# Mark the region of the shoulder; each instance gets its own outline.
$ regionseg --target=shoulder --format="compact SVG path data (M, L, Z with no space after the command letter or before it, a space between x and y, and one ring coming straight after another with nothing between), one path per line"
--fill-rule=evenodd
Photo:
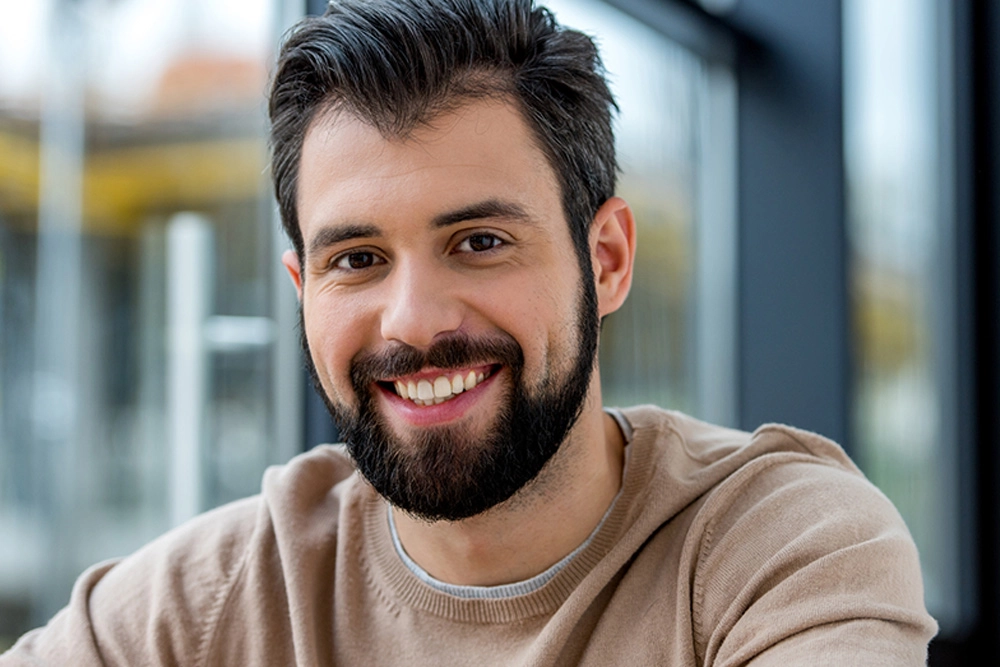
M655 447L661 450L672 451L690 461L699 469L719 463L728 474L756 457L769 453L784 452L801 454L825 461L860 475L861 473L839 445L815 433L780 424L765 424L751 433L702 421L684 413L648 405L616 410L628 422L637 438L656 442ZM680 460L671 460L672 464L681 464Z
M837 444L817 434L782 425L767 424L752 433L710 425L678 412L645 406L622 411L634 430L632 460L652 470L646 483L648 506L663 498L663 517L685 516L679 576L689 594L691 630L699 658L705 664L742 664L756 657L761 664L797 664L817 655L832 655L830 664L920 664L936 625L924 608L922 576L916 547L904 522L892 503L870 482Z
M926 645L936 629L924 606L922 576L916 547L897 509L854 465L835 444L817 435L773 424L756 431L745 448L754 455L712 489L698 513L692 591L696 635L707 657L734 654L782 653L806 636L817 636L812 652L825 641L842 646L853 641L872 648L861 663L880 664L880 656L922 660Z
M161 652L163 646L183 646L181 664L195 663L212 652L222 625L254 614L252 607L286 607L285 568L292 567L303 553L335 549L339 511L345 493L350 490L353 466L341 447L319 446L283 465L270 467L264 474L260 495L207 512L157 540L109 570L91 597L91 608L112 610L95 621L95 631L114 632L122 620L146 619L144 624L168 635L164 638L146 637L141 641L157 643L146 647L144 656Z
M713 557L722 555L734 541L748 546L750 553L743 556L746 567L751 567L770 550L755 551L752 547L768 544L782 549L789 548L799 556L831 552L848 545L871 540L888 540L916 564L916 551L904 521L889 499L864 476L838 445L816 434L773 423L757 429L745 445L731 455L740 464L710 490L699 513L706 534L700 545L702 567L708 567Z
M58 661L72 657L75 664L200 664L211 649L220 623L235 605L230 601L240 597L239 603L268 596L281 606L282 557L293 560L300 546L296 532L306 526L323 524L322 534L313 537L335 543L339 503L351 487L353 467L340 449L323 445L265 473L261 494L208 511L172 530L127 557L94 566L78 579L69 604L47 626L24 637L7 657Z
M172 598L189 601L205 597L206 584L223 587L253 552L278 539L286 522L297 526L318 518L328 525L336 522L338 504L353 470L350 461L337 446L320 446L282 465L269 467L264 474L261 494L210 510L177 527L111 567L93 591L93 604L108 604L118 607L132 598L146 598L149 586L165 586L161 600Z

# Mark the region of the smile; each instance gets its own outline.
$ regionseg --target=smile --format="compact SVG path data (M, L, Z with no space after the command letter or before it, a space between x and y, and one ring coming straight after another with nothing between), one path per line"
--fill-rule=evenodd
M412 402L421 407L440 404L450 400L462 393L473 389L493 374L493 367L483 370L454 371L442 374L435 377L411 378L401 378L391 381L397 395Z

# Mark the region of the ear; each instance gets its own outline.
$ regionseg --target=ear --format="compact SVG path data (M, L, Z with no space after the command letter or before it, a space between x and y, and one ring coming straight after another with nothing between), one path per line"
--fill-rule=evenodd
M302 299L302 281L301 266L297 254L291 249L284 251L281 259L282 263L285 267L295 287L300 303Z
M590 232L590 243L600 318L619 309L629 292L632 280L636 243L635 221L631 210L627 202L619 197L612 197L602 205L595 215Z

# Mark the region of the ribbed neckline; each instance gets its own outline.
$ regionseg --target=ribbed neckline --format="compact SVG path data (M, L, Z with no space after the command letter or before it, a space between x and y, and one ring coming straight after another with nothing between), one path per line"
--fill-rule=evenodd
M384 595L400 604L455 621L480 624L489 623L506 623L551 614L562 605L569 596L617 544L621 535L630 525L636 515L633 509L640 494L647 488L653 467L653 455L656 432L648 423L637 423L637 414L630 410L625 416L633 428L633 438L629 448L629 464L626 468L620 497L589 544L543 586L528 594L498 599L463 599L436 590L419 579L400 559L393 544L387 522L385 501L369 489L362 503L365 548L360 550L361 565L368 571L372 583Z

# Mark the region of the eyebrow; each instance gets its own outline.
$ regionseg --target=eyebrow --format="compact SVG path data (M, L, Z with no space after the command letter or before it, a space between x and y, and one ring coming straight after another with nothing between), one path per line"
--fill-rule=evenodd
M309 254L317 253L326 248L348 240L359 238L369 238L381 236L381 230L373 224L349 224L321 228L310 242L308 248Z
M533 220L523 207L515 203L496 199L490 199L453 211L444 213L437 216L431 222L432 228L441 228L471 220L495 218L502 218L529 223Z
M443 213L433 218L430 224L432 228L439 229L470 220L497 218L509 219L520 222L530 223L534 221L523 207L515 203L491 198L456 210ZM342 225L330 226L320 229L308 245L308 254L318 253L324 249L342 242L359 238L374 238L382 236L382 231L377 225L365 223L352 223Z

